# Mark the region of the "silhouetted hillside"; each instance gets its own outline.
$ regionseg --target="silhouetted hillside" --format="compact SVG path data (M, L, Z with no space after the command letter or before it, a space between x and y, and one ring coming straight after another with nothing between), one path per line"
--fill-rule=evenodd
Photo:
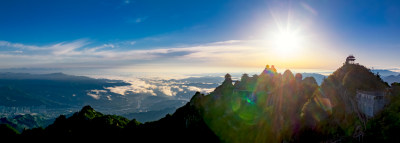
M88 106L83 107L81 111L68 118L62 115L57 118L53 124L44 129L38 128L24 131L21 136L27 138L32 137L36 138L49 139L56 137L69 137L69 139L89 139L93 137L98 136L103 139L124 140L134 138L135 141L177 141L182 142L195 139L193 142L201 142L205 141L210 142L216 142L219 140L205 124L199 111L196 107L192 106L188 104L180 108L172 115L168 115L160 120L143 124L134 119L130 120L120 116L110 115L104 115L101 113ZM94 138L94 140L98 140L100 138Z
M98 136L105 138L121 139L132 138L149 142L158 141L193 142L369 142L362 139L374 140L397 141L397 137L392 133L399 128L398 119L400 103L397 96L390 97L391 101L388 107L370 120L358 109L356 95L358 90L369 91L385 90L389 95L400 95L400 86L396 83L390 87L379 77L363 66L356 64L345 64L329 76L319 87L314 77L307 77L303 79L301 74L294 75L290 70L286 70L283 74L277 73L275 68L267 66L261 74L251 76L244 74L239 81L233 81L230 75L226 74L225 79L221 85L208 95L201 94L197 92L187 104L176 110L171 116L170 114L159 120L142 124L135 119L130 120L120 116L103 114L86 105L81 111L68 118L62 115L51 125L44 129L38 128L24 131L21 137L37 137L48 138L52 137L87 138Z
M14 138L18 136L19 134L19 132L9 125L7 124L0 124L0 138L2 138L2 140Z
M54 122L54 120L52 119L48 119L41 116L35 115L25 114L27 115L18 115L11 118L5 118L7 117L0 118L0 124L7 124L14 128L20 132L21 132L25 129L29 129L41 127L46 127Z
M366 128L367 117L361 112L357 105L356 93L358 90L367 91L385 91L388 87L377 74L376 75L364 66L356 64L345 64L325 79L321 85L320 89L315 91L312 99L307 102L303 107L303 115L305 124L302 128L302 132L306 134L299 135L299 139L304 138L314 139L313 141L323 140L331 142L341 141L342 142L357 141L364 135ZM313 138L312 136L317 136L317 138Z
M67 118L63 115L60 116L54 121L55 122L44 129L38 129L28 130L23 132L22 136L29 137L31 136L36 137L40 136L44 138L46 137L50 138L57 137L62 137L85 138L97 136L112 137L121 136L123 129L131 122L136 122L133 120L131 121L125 118L120 116L110 115L104 115L101 113L96 111L89 106L84 106L82 110Z
M121 115L129 119L135 119L140 122L155 121L160 119L166 115L167 114L172 114L177 110L174 108L165 108L165 109L153 111L144 112L136 113L132 113Z
M390 102L386 108L379 114L377 115L368 122L367 127L365 138L366 143L367 142L386 142L390 143L395 142L400 142L400 136L396 133L399 131L400 127L400 121L399 123L400 115L400 83L392 83L391 86L391 93Z

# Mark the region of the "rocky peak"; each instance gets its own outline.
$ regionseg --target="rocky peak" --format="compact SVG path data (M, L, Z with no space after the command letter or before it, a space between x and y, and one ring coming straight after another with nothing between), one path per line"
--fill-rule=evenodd
M233 82L231 78L231 76L228 72L225 76L225 79L223 83L221 84L224 85L228 84L232 85L232 81Z
M272 76L276 74L277 74L277 70L275 68L273 64L271 67L268 65L266 65L266 67L260 75L268 75Z
M76 113L75 113L74 117L75 116L78 118L82 118L86 120L92 119L96 117L100 117L104 115L103 114L94 110L91 106L87 105L88 106L84 106L80 112Z

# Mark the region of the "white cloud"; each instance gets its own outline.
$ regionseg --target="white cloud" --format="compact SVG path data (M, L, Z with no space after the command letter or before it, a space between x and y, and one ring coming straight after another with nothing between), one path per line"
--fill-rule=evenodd
M142 80L137 78L132 78L128 79L125 79L124 81L129 83L132 85L128 86L122 86L110 87L106 87L106 89L108 89L112 92L123 95L126 95L128 91L129 92L136 93L141 93L148 94L153 96L157 96L156 95L153 90L154 88L155 90L156 86L151 84L149 84Z
M148 18L146 17L140 17L136 18L134 22L136 23L140 23L146 20Z
M142 18L138 18L134 21L137 23L138 23L142 22L143 19Z
M87 95L97 100L100 99L101 95L99 94L103 93L107 93L107 91L105 90L100 90L94 89L96 90L89 90L91 91L87 92Z
M128 23L137 24L138 24L145 21L148 17L138 17L134 18L127 18L126 22Z
M107 99L111 101L112 100L111 95L107 95L107 97L106 95Z
M96 90L91 90L91 92L93 92L97 94L103 93L107 93L107 91L105 90L100 90L94 89Z
M209 93L213 91L214 91L215 88L201 88L193 86L188 86L187 89L191 91L195 91L198 92L196 91L203 93Z
M175 88L176 89L180 92L182 92L184 90L178 86L174 85L175 86L171 86L171 88Z
M36 50L43 49L43 48L36 46L26 45L19 43L13 43L6 41L0 41L0 47L9 47L23 49Z
M91 93L87 93L87 95L97 100L100 99L100 95L95 94Z
M64 43L66 42L56 44L50 47L50 49L54 52L52 52L55 56L68 55L80 55L83 53L77 50L77 49L81 48L89 43L84 40L78 40L70 43ZM93 47L92 49L94 49Z
M58 68L64 68L67 64L69 68L80 67L94 67L98 66L111 68L126 67L134 65L138 65L155 66L151 68L160 68L157 66L171 67L171 65L183 66L187 65L228 66L239 66L262 63L261 65L266 64L263 62L276 58L276 55L268 53L268 47L263 47L255 41L242 41L236 40L224 41L193 46L173 47L168 47L152 49L140 49L130 48L130 46L136 45L136 41L129 41L114 43L103 44L99 46L92 46L91 42L85 39L80 39L70 42L63 42L51 45L41 46L24 45L17 43L12 43L5 41L0 41L0 46L3 45L10 47L20 48L26 50L15 54L0 53L0 64L0 68L4 68L9 65L25 67L36 66ZM11 64L3 63L1 61L7 61Z
M177 93L172 91L170 86L159 86L158 89L159 90L165 94L165 95L170 96L175 96L176 94Z
M132 85L126 86L107 87L105 88L111 91L111 92L123 95L127 95L130 92L136 94L140 93L142 94L146 94L154 96L161 96L156 93L163 93L160 95L171 96L176 96L179 92L183 93L187 93L187 91L198 91L204 93L208 93L212 92L215 88L201 88L194 86L190 86L184 85L185 83L178 82L169 80L165 80L161 79L157 80L148 77L143 79L130 77L112 77L112 79L122 80L131 84ZM203 84L207 84L209 83L205 83Z
M243 42L244 41L238 40L229 40L225 41L221 41L212 43L211 44L221 45L222 44L231 44Z

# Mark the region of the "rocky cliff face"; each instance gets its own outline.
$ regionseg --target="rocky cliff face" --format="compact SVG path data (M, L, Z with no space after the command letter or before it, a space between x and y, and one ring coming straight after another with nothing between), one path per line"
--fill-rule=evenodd
M362 136L365 129L366 121L366 117L361 111L358 107L358 102L356 96L357 90L370 91L385 91L388 86L382 81L379 76L374 74L367 68L361 65L357 64L345 64L337 70L324 81L321 85L321 90L320 94L330 100L333 109L332 114L332 120L338 124L336 125L345 130L349 130L354 132L347 132L346 135Z
M365 133L365 118L358 108L355 94L357 90L381 90L387 88L380 78L361 65L351 64L346 64L335 72L324 81L320 88L313 77L301 78L301 74L294 76L290 70L286 70L283 74L276 73L276 70L266 68L262 74L250 77L246 74L243 75L240 82L233 85L229 73L225 77L225 81L210 94L204 95L197 92L188 104L176 110L174 114L168 115L157 121L141 124L134 120L129 120L123 117L111 115L104 115L87 106L71 117L60 116L52 125L40 132L45 136L74 136L111 135L115 137L126 138L133 135L139 140L156 141L162 140L175 141L226 142L320 142L355 141ZM27 136L36 135L34 130L22 134Z

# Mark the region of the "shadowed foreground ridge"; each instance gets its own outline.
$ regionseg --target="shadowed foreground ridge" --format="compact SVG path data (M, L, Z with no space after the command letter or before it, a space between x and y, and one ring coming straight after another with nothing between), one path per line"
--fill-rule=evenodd
M173 115L169 115L157 121L143 124L135 120L129 120L125 117L113 115L104 115L101 113L96 111L89 106L85 106L82 110L67 118L63 115L59 116L52 125L49 125L46 129L38 128L24 131L20 136L27 138L49 138L66 137L84 139L91 139L93 137L102 137L93 139L98 140L104 139L123 140L128 139L132 137L140 141L157 141L166 140L183 142L188 139L197 138L197 141L212 141L217 142L218 138L214 135L204 123L197 110L192 107L188 104L178 109Z
M379 75L375 75L367 68L358 64L346 63L324 80L320 87L313 77L304 77L300 74L294 75L290 70L286 70L283 74L277 73L275 67L267 66L261 74L250 76L244 73L240 80L233 83L230 74L225 75L225 81L211 93L207 95L196 93L186 105L176 110L174 114L166 116L158 121L142 123L119 116L111 115L103 115L87 105L80 111L68 118L62 115L57 118L54 123L44 129L40 128L23 131L21 135L9 128L0 128L10 134L27 138L36 137L44 139L54 137L86 138L97 137L119 139L127 139L155 141L202 142L342 142L395 142L400 140L395 133L400 127L399 119L400 115L400 84L395 83L390 86L383 82ZM359 108L360 101L356 96L358 91L383 91L389 102L375 117L367 117Z

